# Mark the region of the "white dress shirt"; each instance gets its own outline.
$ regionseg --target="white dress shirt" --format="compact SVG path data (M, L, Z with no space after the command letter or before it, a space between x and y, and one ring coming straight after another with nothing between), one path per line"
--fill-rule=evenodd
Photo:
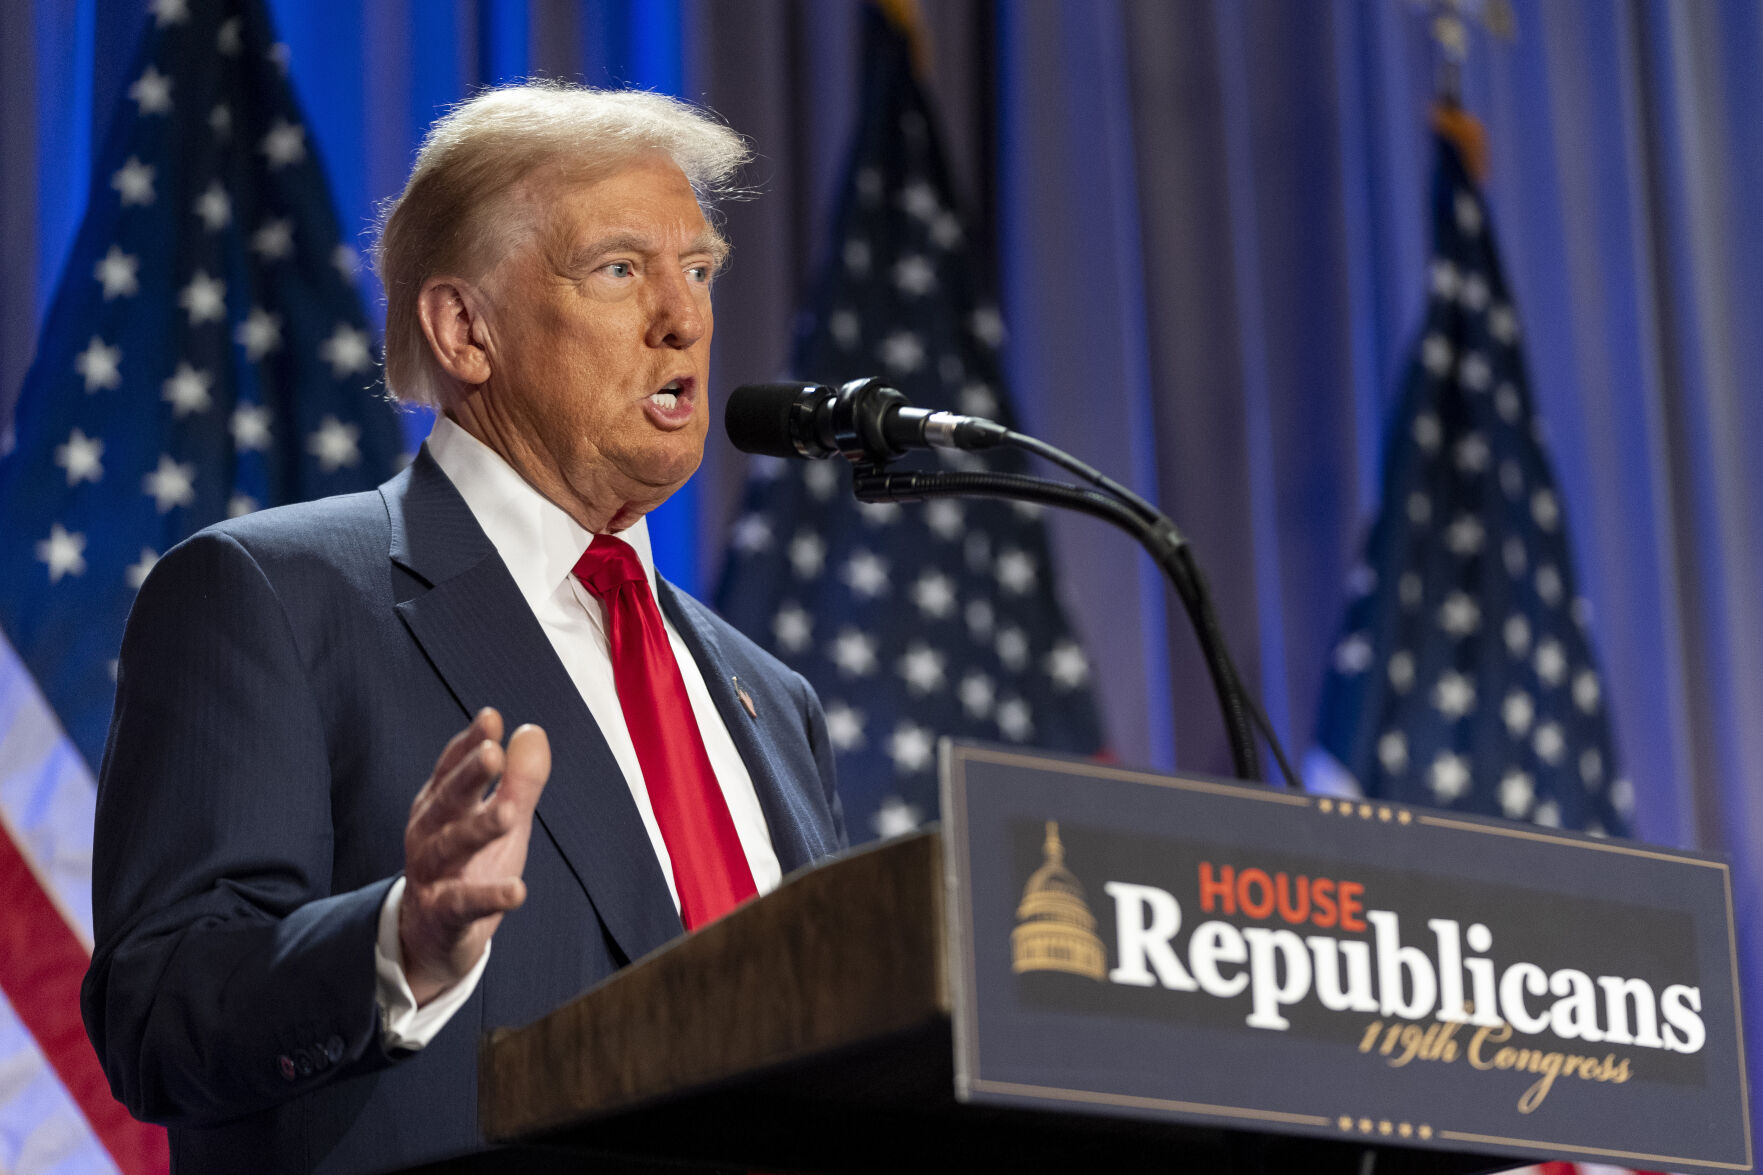
M572 680L617 761L645 827L677 910L679 901L669 853L659 827L615 687L603 606L572 574L573 567L594 536L530 486L501 457L447 417L439 415L427 441L429 452L460 494L495 547ZM760 895L773 890L781 879L781 870L751 776L709 693L700 668L665 615L664 624L708 755ZM382 906L376 955L379 1000L388 1047L420 1049L470 996L487 962L488 948L469 974L419 1010L401 970L397 915L405 880L399 877ZM657 582L645 519L617 535L635 550L654 594Z

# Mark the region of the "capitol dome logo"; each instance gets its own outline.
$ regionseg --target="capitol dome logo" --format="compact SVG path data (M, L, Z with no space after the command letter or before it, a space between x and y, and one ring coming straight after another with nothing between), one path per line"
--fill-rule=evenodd
M1018 924L1011 933L1014 972L1049 971L1064 972L1102 981L1106 972L1105 950L1096 932L1097 921L1087 905L1081 883L1064 865L1064 852L1056 821L1046 822L1045 859L1026 884L1016 914Z

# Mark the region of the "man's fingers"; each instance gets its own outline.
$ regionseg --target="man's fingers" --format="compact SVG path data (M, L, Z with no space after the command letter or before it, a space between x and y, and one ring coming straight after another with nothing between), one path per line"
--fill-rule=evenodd
M524 881L516 876L488 881L473 881L453 879L436 883L430 890L429 903L443 921L461 932L473 922L486 917L507 912L520 906L525 901L526 889Z
M542 728L529 723L518 728L509 740L497 796L505 797L529 815L536 805L548 778L551 767L551 756L547 736Z
M470 724L449 741L438 759L433 774L433 778L443 778L479 743L486 740L500 743L502 738L502 720L495 708L485 707L476 714Z
M438 759L429 781L413 802L412 815L415 820L431 801L438 781L444 781L472 751L485 741L501 743L503 723L499 712L489 706L479 710L469 725L450 739Z
M498 798L446 824L422 842L415 859L407 860L406 869L424 878L436 878L461 872L475 854L514 828L522 816L517 807Z

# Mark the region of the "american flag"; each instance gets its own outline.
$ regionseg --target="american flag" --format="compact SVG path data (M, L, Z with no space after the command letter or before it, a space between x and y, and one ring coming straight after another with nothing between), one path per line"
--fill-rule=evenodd
M718 594L719 610L810 680L825 704L853 837L901 832L936 814L935 739L948 734L1093 754L1102 744L1087 662L1059 604L1045 530L1038 512L995 501L943 499L912 506L856 504L849 470L842 461L790 462L759 458L734 530ZM800 321L792 366L800 377L830 383L879 374L919 406L1013 422L997 358L1003 330L997 309L978 294L975 264L954 201L932 111L913 73L907 39L872 8L866 13L863 109L835 224L830 261ZM1007 453L982 461L972 454L955 455L965 468L1018 469L1020 463Z
M1349 585L1353 595L1325 683L1317 742L1363 794L1612 835L1628 834L1633 786L1619 774L1603 685L1588 635L1588 607L1575 590L1561 499L1546 452L1523 364L1519 319L1500 266L1487 205L1453 144L1440 137L1433 200L1433 244L1426 315L1384 454L1382 506ZM1331 790L1325 758L1311 782Z
M321 169L286 77L286 61L260 0L155 0L142 46L94 171L86 212L19 399L10 450L0 467L0 845L0 1159L0 1170L159 1172L167 1165L163 1132L133 1123L111 1098L80 1024L76 991L90 951L90 846L94 783L112 707L114 660L134 593L161 553L202 526L262 506L371 487L395 471L402 443L397 416L379 393L374 346L354 280L358 257L340 234Z

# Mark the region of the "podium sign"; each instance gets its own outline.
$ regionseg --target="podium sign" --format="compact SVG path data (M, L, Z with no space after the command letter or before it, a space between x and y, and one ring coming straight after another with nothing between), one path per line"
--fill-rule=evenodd
M943 744L944 829L957 1096L962 1102L1150 1118L1430 1149L1712 1172L1753 1170L1728 865L1710 857L1395 804L1352 802L1202 778L1156 775L958 743Z

